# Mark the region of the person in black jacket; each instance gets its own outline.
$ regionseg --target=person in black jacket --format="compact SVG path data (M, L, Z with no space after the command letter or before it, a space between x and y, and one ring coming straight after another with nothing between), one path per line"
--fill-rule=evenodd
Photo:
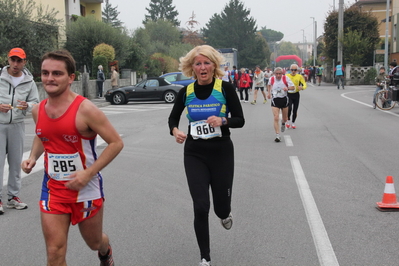
M97 79L97 98L102 98L103 96L103 85L105 80L105 76L103 70L103 66L101 65L98 66Z
M233 222L231 212L231 201L234 170L234 149L230 134L230 128L240 128L244 126L244 117L241 105L233 85L220 79L224 73L220 68L223 58L213 47L206 45L194 47L185 57L180 59L180 68L185 76L193 76L196 81L180 90L168 120L170 133L179 145L185 142L184 151L184 165L189 188L194 207L194 227L201 256L200 266L209 266L211 260L210 256L209 223L210 196L209 188L211 188L215 213L220 218L222 226L227 230L231 228ZM185 107L187 111L187 117L189 121L188 134L179 128L180 117Z

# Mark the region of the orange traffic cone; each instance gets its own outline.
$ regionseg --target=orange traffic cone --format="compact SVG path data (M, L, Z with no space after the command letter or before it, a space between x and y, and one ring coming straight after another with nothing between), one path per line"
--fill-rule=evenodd
M378 207L376 208L382 211L399 211L399 203L397 202L394 185L392 176L387 176L386 181L386 183L382 200L382 202L378 202L376 203Z

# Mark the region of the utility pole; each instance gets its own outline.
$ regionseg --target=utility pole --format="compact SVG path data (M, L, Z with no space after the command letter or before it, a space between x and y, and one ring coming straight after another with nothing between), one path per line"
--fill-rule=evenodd
M315 21L315 39L314 44L315 42L314 50L315 60L314 65L316 65L317 61L316 63L317 57L317 21Z
M389 13L390 7L390 0L387 0L386 7L386 21L385 38L385 44L384 59L384 63L385 69L389 70L388 66L388 62L389 44L389 26L391 22L390 21L390 11Z
M337 57L337 61L340 61L341 65L343 63L342 59L343 55L343 42L342 44L343 38L343 24L344 20L343 13L343 4L344 0L339 0L338 20L338 46Z
M316 23L318 22L316 22L314 17L310 17L313 19L313 30L314 34L313 47L313 66L317 65L316 64L317 52L317 28Z
M306 54L305 50L306 50L305 44L305 40L304 29L302 29L303 34L303 38L302 53L302 61L305 62L305 52ZM302 67L301 65L300 67ZM303 63L302 64L303 66Z

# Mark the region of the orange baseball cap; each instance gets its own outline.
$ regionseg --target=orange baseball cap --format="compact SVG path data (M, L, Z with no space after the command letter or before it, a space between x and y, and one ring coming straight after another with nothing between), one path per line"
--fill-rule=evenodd
M20 58L21 59L26 59L26 55L24 50L20 48L15 48L11 49L8 55L8 57L11 57L15 56Z

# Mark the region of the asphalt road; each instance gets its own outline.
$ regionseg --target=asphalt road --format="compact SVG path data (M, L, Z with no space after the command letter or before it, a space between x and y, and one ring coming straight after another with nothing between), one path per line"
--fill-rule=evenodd
M295 129L285 130L282 143L275 143L270 103L253 105L243 103L246 125L241 129L232 129L232 137L235 147L235 175L232 207L234 224L230 232L223 229L212 209L210 215L212 266L315 265L399 265L398 224L399 212L380 212L374 206L382 199L386 176L393 175L396 189L399 183L399 139L398 134L399 106L387 112L372 109L371 102L374 86L347 86L345 90L338 90L330 84L319 86L310 85L301 95L301 100ZM183 167L183 146L175 143L168 131L167 118L172 106L161 102L133 103L122 106L106 106L101 108L124 139L125 147L119 156L104 170L106 199L105 206L104 231L111 237L116 265L148 266L168 265L172 266L197 265L200 259L193 228L193 212ZM45 265L46 261L44 241L41 230L38 203L42 178L42 169L23 178L21 197L30 206L26 211L8 210L0 218L0 265ZM98 265L97 254L88 249L80 236L78 226L73 226L70 231L67 259L68 265ZM27 119L25 151L29 153L34 127L32 120ZM182 117L182 128L186 128L186 118ZM105 145L99 145L100 153Z

